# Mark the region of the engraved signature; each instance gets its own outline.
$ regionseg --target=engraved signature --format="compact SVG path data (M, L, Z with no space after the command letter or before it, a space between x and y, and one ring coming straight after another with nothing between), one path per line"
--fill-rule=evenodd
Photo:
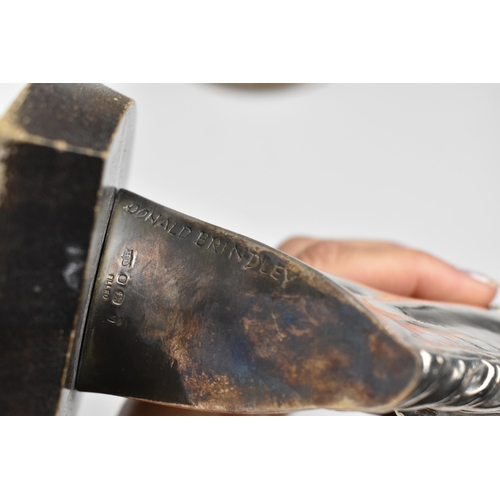
M218 255L222 258L241 264L241 270L252 270L266 276L279 283L283 286L294 278L283 263L277 263L270 260L265 254L252 251L246 247L237 244L226 237L204 231L160 214L155 214L153 210L142 208L136 203L129 203L122 207L126 213L151 224L155 228L160 228L169 235L192 242L198 248Z

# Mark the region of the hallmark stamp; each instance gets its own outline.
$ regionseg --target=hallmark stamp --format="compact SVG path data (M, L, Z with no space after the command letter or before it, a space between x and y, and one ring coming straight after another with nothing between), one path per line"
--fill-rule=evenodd
M117 283L120 285L124 286L126 285L129 278L127 274L122 273L118 276L117 281Z
M104 284L103 297L104 299L108 299L110 295L111 291L111 289L114 279L114 275L112 274L108 274Z
M125 295L123 291L119 290L114 292L112 303L116 305L120 305L123 303L124 297Z
M128 248L125 248L122 255L121 256L121 262L123 267L131 267L133 259L133 250Z

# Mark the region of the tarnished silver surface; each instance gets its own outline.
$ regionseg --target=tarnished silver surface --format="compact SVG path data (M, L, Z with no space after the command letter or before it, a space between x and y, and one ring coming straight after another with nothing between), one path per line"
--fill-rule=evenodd
M487 310L466 306L407 299L403 301L395 299L393 296L369 289L347 281L331 277L335 282L341 285L358 299L362 304L379 318L389 332L398 336L404 343L417 352L422 361L418 385L410 395L396 407L400 412L430 409L436 413L458 412L469 413L498 413L500 409L500 315L497 309Z
M117 195L99 268L89 313L77 382L77 389L111 394L209 411L247 413L269 413L321 407L348 409L355 408L378 412L388 411L412 389L421 360L382 329L375 317L371 315L349 294L331 282L321 273L283 253L240 235L192 218L125 191L120 191Z
M328 277L294 258L245 237L192 218L125 191L118 192L91 302L77 381L79 390L103 392L160 403L204 410L245 413L284 412L317 407L385 413L396 409L401 414L494 413L500 410L500 313L477 308L394 297L335 277Z

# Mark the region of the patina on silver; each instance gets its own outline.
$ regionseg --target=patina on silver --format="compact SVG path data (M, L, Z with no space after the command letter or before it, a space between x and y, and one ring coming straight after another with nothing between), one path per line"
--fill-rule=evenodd
M122 189L117 195L92 296L76 386L79 390L101 392L153 402L215 412L262 413L285 412L318 407L345 410L355 410L384 414L396 409L399 414L494 413L500 410L500 313L471 307L414 300L398 301L393 297L335 277L330 277L283 253L245 237L166 208Z

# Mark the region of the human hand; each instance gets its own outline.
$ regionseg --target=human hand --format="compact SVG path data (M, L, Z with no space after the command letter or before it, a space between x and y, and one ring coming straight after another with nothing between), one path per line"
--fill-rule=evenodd
M387 242L356 240L322 240L312 238L298 237L285 241L278 249L324 272L393 294L408 297L430 300L462 303L486 308L496 294L498 284L483 276L459 270L444 261L424 252L407 248L397 244ZM212 415L207 413L130 400L122 408L121 415Z
M442 260L424 252L388 242L357 240L321 240L312 238L298 237L287 240L280 246L281 250L324 272L396 295L427 300L461 303L482 307L487 307L495 296L498 284L485 276L460 270Z

